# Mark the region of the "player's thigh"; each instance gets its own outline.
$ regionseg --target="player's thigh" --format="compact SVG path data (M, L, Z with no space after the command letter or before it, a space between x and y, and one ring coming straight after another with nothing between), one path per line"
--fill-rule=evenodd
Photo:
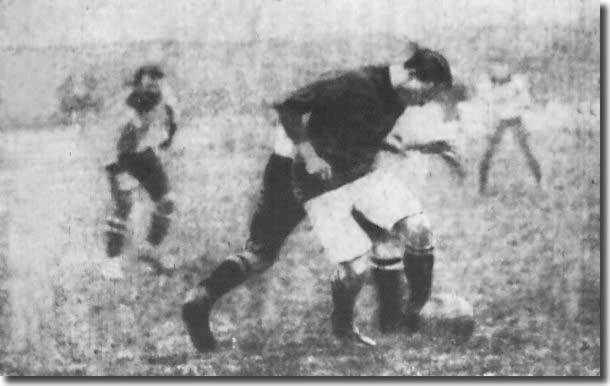
M270 158L266 167L263 179L263 186L257 199L250 223L250 233L247 248L255 252L263 254L268 258L274 260L279 249L284 240L305 215L305 211L302 205L293 194L291 176L292 159L274 154Z
M136 178L149 194L152 201L156 202L160 200L170 191L169 181L160 159L150 148L144 152L131 154L126 160L127 170L129 174Z
M423 212L423 207L420 201L411 191L406 183L391 173L384 170L378 170L362 178L354 183L351 188L353 192L354 202L354 208L365 216L367 220L389 232L393 229L396 223L400 220L412 215Z
M349 186L344 186L316 197L306 202L305 206L310 222L324 249L325 254L332 263L341 263L350 261L367 253L372 246L371 240L352 215L352 211L354 207L354 200L353 193Z

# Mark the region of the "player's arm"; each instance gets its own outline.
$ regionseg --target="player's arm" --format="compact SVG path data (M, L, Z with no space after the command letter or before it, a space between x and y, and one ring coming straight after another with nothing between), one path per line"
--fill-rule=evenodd
M121 133L119 139L117 143L117 152L119 159L126 154L133 153L136 151L137 145L137 129L135 124L131 121L130 121L123 125L121 129Z
M168 88L164 88L163 93L165 102L164 106L167 120L166 121L168 137L160 145L160 149L166 149L170 147L173 142L173 139L176 133L178 128L177 123L179 119L178 116L178 103L176 98L172 91Z
M114 162L110 164L106 165L106 171L111 175L119 173L120 164L123 157L128 154L133 153L137 150L137 123L133 119L129 119L127 122L121 125L119 131L120 129L119 137L116 146L118 162Z
M330 178L332 174L331 169L329 164L317 154L309 139L307 128L303 121L303 116L311 111L314 105L317 94L316 84L311 86L297 91L284 101L273 106L278 113L280 121L287 135L295 144L297 151L304 161L306 169L309 174L317 175L324 179Z
M384 140L383 147L386 150L396 153L402 154L411 151L418 151L427 154L439 154L447 152L453 152L454 150L448 141L444 140L421 141L406 141L398 134L395 133L390 135Z

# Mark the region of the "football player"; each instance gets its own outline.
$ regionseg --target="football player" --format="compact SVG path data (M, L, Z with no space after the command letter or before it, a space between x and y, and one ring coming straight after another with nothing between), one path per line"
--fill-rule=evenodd
M131 83L133 88L125 101L128 108L124 122L120 128L120 134L117 145L117 159L106 166L106 170L113 204L113 213L107 220L105 233L107 261L104 265L102 272L105 277L111 279L119 279L123 277L120 255L123 250L128 229L127 222L132 206L132 191L140 185L144 188L155 205L155 209L151 216L147 240L152 248L160 244L168 232L170 217L174 209L174 196L170 189L168 178L158 153L167 149L171 146L177 130L176 101L170 89L163 83L164 73L159 65L144 65L137 70Z
M334 308L331 318L334 335L368 345L376 345L373 340L361 334L354 324L354 305L360 289L371 272L377 286L380 303L379 316L382 330L389 331L401 322L416 327L419 313L430 295L434 254L430 223L418 200L404 183L387 170L375 167L376 156L383 148L395 151L417 150L438 154L452 150L445 141L438 141L422 144L410 143L387 136L407 106L425 104L440 90L451 86L452 78L448 61L438 52L413 45L406 61L387 66L370 66L325 77L295 92L274 106L284 129L278 130L274 154L270 157L264 173L262 195L250 225L250 236L244 251L229 257L218 265L199 285L188 293L182 309L182 316L193 344L201 352L215 349L216 342L209 325L210 311L218 299L253 275L262 273L276 261L282 243L299 222L308 215L329 259L338 266L330 281ZM406 275L410 291L410 297L404 313L397 287L401 272Z
M480 190L481 195L486 192L491 160L506 130L511 129L526 158L527 163L538 185L542 178L540 165L532 153L528 140L528 134L522 118L522 111L531 105L531 99L527 77L522 74L512 74L509 65L499 60L495 59L490 62L488 79L483 79L479 88L479 98L482 98L487 106L487 112L491 120L491 124L494 129L489 139L488 145L481 162L479 170Z

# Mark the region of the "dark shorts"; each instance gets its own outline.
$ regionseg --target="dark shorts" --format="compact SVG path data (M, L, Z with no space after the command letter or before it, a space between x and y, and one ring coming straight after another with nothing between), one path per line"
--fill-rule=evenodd
M114 184L118 184L117 178L124 173L135 178L148 193L152 201L159 201L163 196L169 192L169 182L160 160L152 149L149 148L144 151L135 153L128 153L122 154L116 162L111 164L106 167ZM117 189L122 189L118 185Z

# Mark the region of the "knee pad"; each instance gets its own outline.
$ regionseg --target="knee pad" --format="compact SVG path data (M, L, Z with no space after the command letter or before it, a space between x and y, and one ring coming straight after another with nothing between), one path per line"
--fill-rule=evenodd
M397 227L398 231L401 233L401 237L404 241L405 249L405 254L420 255L430 255L433 251L432 234L430 222L428 218L424 213L420 213L401 220Z
M124 220L118 217L108 217L106 221L105 233L106 243L106 253L108 257L115 257L119 255L122 251L127 237L127 226Z
M156 203L154 212L152 215L151 222L147 239L151 244L156 245L160 244L168 233L170 222L171 221L170 217L174 210L174 197L171 193L164 196L158 201Z

